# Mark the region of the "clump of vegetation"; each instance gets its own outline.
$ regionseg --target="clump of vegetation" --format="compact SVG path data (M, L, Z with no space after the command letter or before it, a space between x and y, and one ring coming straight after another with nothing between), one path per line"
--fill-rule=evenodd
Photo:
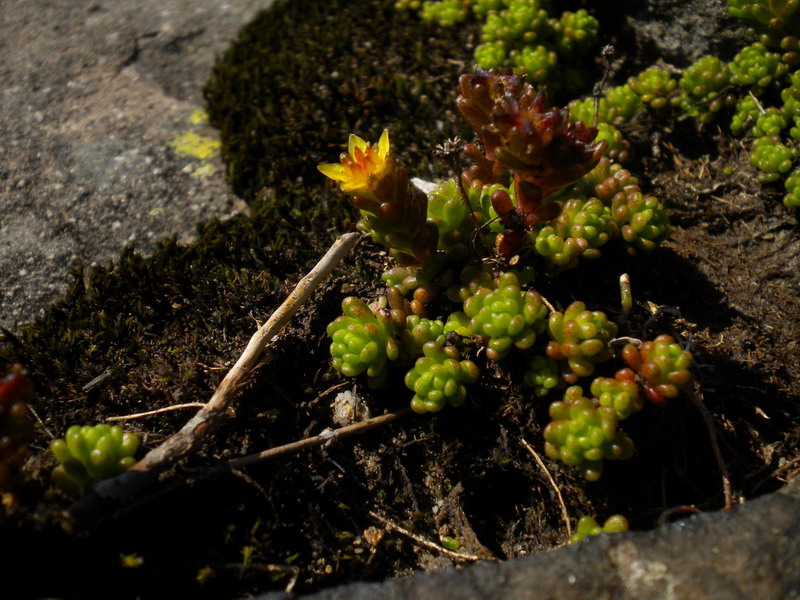
M395 5L399 11L417 10L423 21L434 21L445 27L454 27L473 18L481 24L480 42L475 48L474 63L485 69L500 68L513 68L515 73L527 75L528 81L540 86L546 85L552 94L573 94L587 88L580 65L597 42L599 22L584 9L563 12L557 16L550 0L441 0L435 1L399 0Z
M67 431L64 438L58 438L51 443L50 449L60 464L52 472L53 482L65 492L76 496L83 494L88 486L100 480L109 478L124 472L135 463L134 455L139 447L139 438L133 433L124 431L118 426L99 424L94 426L83 426L73 425Z
M599 98L599 109L595 117L593 97L574 101L569 105L571 119L603 125L603 136L618 159L627 159L627 148L618 127L632 120L639 112L647 110L657 118L692 118L703 124L726 121L731 132L737 136L750 134L753 138L750 164L758 170L758 180L763 184L783 183L785 188L784 205L790 209L800 207L800 167L797 163L798 152L797 143L800 137L800 55L795 34L800 26L800 16L796 2L782 2L729 0L730 13L752 25L751 35L759 36L759 40L742 48L728 64L713 55L703 56L685 69L677 80L673 73L661 67L652 67L629 79L627 84L610 88Z
M612 515L600 526L593 516L582 516L579 520L575 531L569 539L569 544L575 544L590 536L596 536L602 533L618 533L628 531L628 520L622 515Z
M221 131L222 154L233 191L252 203L268 188L282 195L285 191L320 187L315 167L352 131L364 138L377 139L381 132L369 115L382 114L384 127L391 130L395 143L404 149L403 159L419 173L432 166L425 153L442 138L462 134L461 127L451 109L454 92L448 82L458 76L458 61L469 61L469 54L464 48L471 31L427 26L393 8L391 2L349 2L338 0L322 3L305 0L278 2L247 25L217 64L204 91L211 123ZM298 194L294 198L296 204L286 211L288 219L312 211L319 204ZM329 223L332 214L345 210L333 197L325 202ZM376 52L391 57L391 69L375 59ZM264 31L292 31L290 35L264 35ZM442 170L423 173L427 176L442 175ZM430 129L419 124L437 124Z
M546 107L546 97L513 73L478 69L475 74L460 76L457 108L481 139L481 145L449 143L440 150L452 162L459 151L475 164L431 190L431 201L409 187L407 172L394 161L386 131L375 145L353 137L339 163L323 164L318 169L337 183L363 215L358 227L388 249L401 265L383 275L391 290L372 307L354 296L343 300L345 314L328 325L334 368L350 378L366 371L370 386L381 386L394 366L408 369L404 382L414 393L410 406L417 412L434 412L465 403L467 386L479 381L478 356L497 363L516 351L527 354L530 367L525 378L539 396L560 385L570 384L562 400L550 405L551 422L544 431L546 455L578 468L587 480L599 479L605 459L627 459L633 455L633 444L617 423L642 408L638 387L655 403L673 397L690 382L691 356L665 335L623 353L628 366L612 378L596 378L589 388L598 398L586 398L578 380L594 375L596 365L612 360L618 327L601 311L590 311L582 301L574 301L561 313L530 287L537 267L552 275L577 266L579 258L599 259L605 243L618 238L631 252L652 250L670 233L667 216L657 199L642 195L636 178L601 156L607 144L594 141L598 130L567 121L567 111ZM419 329L416 345L401 344L410 327ZM417 272L425 272L423 295L418 281L408 281ZM428 321L431 310L444 311L442 320ZM401 297L414 291L414 304Z
M144 497L111 520L110 536L86 531L80 540L42 531L38 513L32 527L6 527L6 550L33 549L39 558L32 567L26 551L3 559L12 572L46 568L54 577L25 580L34 595L59 596L83 594L88 568L98 595L118 590L120 575L142 597L192 590L221 597L277 588L296 575L300 593L349 580L387 577L423 566L425 555L413 541L377 529L370 511L381 511L453 551L477 538L498 558L550 548L562 538L554 496L542 490L542 473L515 441L522 434L542 447L548 410L537 398L585 406L617 429L598 445L591 418L576 410L576 431L558 443L581 460L575 468L545 460L575 514L636 507L636 524L645 526L663 507L693 499L715 505L718 489L707 475L715 465L701 422L675 401L656 411L644 401L664 381L645 379L651 368L626 368L620 339L602 348L612 356L589 365L596 372L576 379L568 357L549 358L547 344L571 341L594 357L591 336L553 339L538 311L565 313L577 296L626 336L665 326L665 315L640 303L617 312L612 284L623 269L646 281L648 298L678 306L684 297L669 278L698 282L681 247L685 229L666 252L651 253L670 233L663 206L636 177L618 165L629 148L602 122L593 141L561 119L555 144L582 141L588 149L601 140L618 150L557 184L503 161L529 160L521 144L509 145L502 161L484 152L489 130L469 149L470 168L460 168L459 142L441 148L445 161L430 160L432 146L466 129L454 118L452 80L470 56L456 44L481 34L476 26L446 31L394 16L388 2L366 3L369 7L299 1L278 3L220 64L208 93L218 104L215 122L224 126L231 179L251 203L251 215L201 225L198 243L186 247L166 240L151 259L127 250L116 265L79 269L67 295L41 321L13 336L4 332L0 352L3 362L24 361L41 395L31 403L43 420L31 447L47 447L48 431L63 432L71 425L207 397L260 320L286 295L286 283L298 279L360 208L327 192L313 168L330 159L351 131L375 141L388 123L398 163L427 178L454 175L424 199L409 189L407 201L427 202L425 227L401 231L397 248L386 245L399 233L368 218L382 211L365 203L361 217L386 254L366 240L280 339L274 364L257 371L221 435L167 479L156 497ZM204 480L209 468L228 458L303 439L331 422L328 392L343 384L328 362L328 341L318 334L336 317L343 294L373 299L355 318L392 321L380 341L398 349L396 360L385 359L385 385L377 391L353 388L347 423L368 416L364 403L389 411L409 404L419 412L444 414L409 419L344 443L334 443L230 476ZM737 432L726 439L737 454L733 484L745 494L760 482L765 462L752 438ZM308 31L355 31L356 50L341 45L335 52L371 61L364 67L313 50L313 36L296 34L298 25ZM32 478L30 503L60 514L67 497L46 493L48 461L44 452L25 463ZM388 15L410 61L399 68L393 45L386 45L388 76L347 82L371 69L375 50L389 39L379 21ZM676 91L657 73L633 90L651 110L674 111ZM186 420L184 408L138 419L149 446L169 435ZM386 83L423 97L393 125ZM341 363L370 361L375 348L358 335L341 342ZM734 361L714 367L768 391L767 379ZM379 141L366 161L367 143L354 141L354 164L378 163L387 155ZM528 306L534 307L534 341L516 330ZM427 34L433 49L454 61L433 68L425 62ZM606 463L629 450L622 434L637 442L637 456L625 465ZM785 399L785 382L777 394L764 393L758 410L779 413L769 398ZM477 319L473 333L465 304L474 295ZM583 486L580 477L597 473L604 467L601 483ZM227 60L247 60L254 71L233 67ZM434 224L439 239L417 235ZM494 335L497 360L490 360L488 342ZM664 444L677 435L686 440L679 446ZM731 348L727 328L719 350ZM354 16L361 23L343 26L340 20ZM780 440L777 427L762 442ZM306 48L323 65L302 57ZM544 103L542 114L560 120ZM792 445L776 445L778 458Z

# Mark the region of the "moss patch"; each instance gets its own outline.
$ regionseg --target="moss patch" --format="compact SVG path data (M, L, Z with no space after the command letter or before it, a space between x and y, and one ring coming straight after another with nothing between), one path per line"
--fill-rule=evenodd
M412 15L396 11L390 0L357 2L296 0L279 2L248 25L217 64L205 89L211 123L221 130L223 155L233 190L251 203L264 188L284 189L299 183L309 188L323 185L315 165L336 160L351 132L367 140L376 141L385 127L390 130L393 147L399 150L401 160L415 176L425 177L445 173L444 165L431 159L434 146L455 135L465 135L466 130L454 107L456 77L473 63L469 48L475 29L443 29L422 24Z

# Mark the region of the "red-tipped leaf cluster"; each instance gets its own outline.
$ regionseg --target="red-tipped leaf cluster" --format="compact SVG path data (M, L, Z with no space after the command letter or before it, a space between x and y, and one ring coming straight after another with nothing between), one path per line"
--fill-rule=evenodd
M521 243L524 232L531 230L534 223L555 218L560 209L545 202L550 195L577 180L595 167L605 151L606 142L594 142L598 131L579 122L570 124L568 109L547 108L547 99L544 91L537 92L520 77L509 71L502 73L496 69L488 71L478 68L475 73L462 75L459 81L461 95L457 98L457 106L461 114L480 137L483 149L468 143L463 152L474 164L464 175L467 185L479 181L485 185L495 183L507 184L512 172L517 203L515 207L506 192L497 193L492 197L493 206L502 219L507 230L499 248L505 255Z

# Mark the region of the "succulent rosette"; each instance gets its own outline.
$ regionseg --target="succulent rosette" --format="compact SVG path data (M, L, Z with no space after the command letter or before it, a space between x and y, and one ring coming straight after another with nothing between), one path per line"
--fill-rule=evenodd
M642 410L644 403L639 392L639 386L636 380L636 375L632 369L627 368L618 370L613 378L603 377L597 377L592 381L590 390L592 394L598 401L600 405L614 410L619 420L627 419L632 414Z
M530 358L528 370L524 373L524 381L526 385L533 388L534 395L538 397L544 397L553 389L559 386L562 382L557 361L545 356L535 355Z
M486 355L491 360L499 360L506 356L513 347L524 349L530 348L546 327L547 308L539 294L531 290L525 291L521 289L519 279L514 272L505 272L496 277L495 289L481 288L464 301L463 312L469 320L468 330L474 335L483 336L486 340Z
M607 360L614 355L608 343L616 336L617 326L600 311L588 311L584 302L576 301L569 305L564 312L555 312L550 315L548 326L551 339L547 346L547 356L553 359L566 361L574 383L575 378L589 376L594 372L595 364Z
M88 486L98 481L118 475L129 469L135 462L134 456L139 446L139 438L133 433L123 431L120 427L106 424L100 424L92 426L71 426L67 431L65 436L52 442L50 448L59 463L52 473L54 483L65 492L75 495L81 495Z
M401 329L397 319L393 320L390 309L377 307L374 310L363 301L355 297L346 297L342 303L343 314L327 326L327 333L331 338L330 352L334 369L349 377L353 377L366 372L370 386L379 387L385 379L390 361L396 361L400 356L400 347L395 335Z
M466 385L476 382L480 374L477 366L471 360L461 360L460 352L453 346L444 346L436 342L426 342L422 348L424 356L416 361L414 366L405 377L405 385L415 393L411 403L412 410L418 413L437 412L447 405L458 406L463 404L467 396Z
M645 342L638 348L632 344L627 344L622 351L622 357L626 364L641 377L648 400L657 405L665 405L668 399L677 397L681 389L686 388L693 378L690 369L693 363L692 353L682 348L670 335L662 334L652 341Z
M633 443L625 433L618 430L618 418L616 412L611 408L600 406L594 401L583 396L583 392L580 386L572 386L566 390L563 400L554 402L550 405L549 412L552 420L544 430L545 452L548 457L578 468L585 479L592 481L599 479L602 473L604 460L622 460L630 458L634 451Z

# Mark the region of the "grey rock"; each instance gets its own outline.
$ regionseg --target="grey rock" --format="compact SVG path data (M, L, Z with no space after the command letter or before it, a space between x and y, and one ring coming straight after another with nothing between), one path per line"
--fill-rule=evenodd
M189 120L202 105L201 91L214 60L240 28L274 0L234 0L198 3L187 0L140 0L85 2L70 0L6 0L0 3L0 170L0 278L4 281L0 298L0 325L12 330L40 315L44 308L62 294L69 279L69 268L79 260L88 264L112 262L126 244L133 243L144 253L150 253L159 239L175 235L184 243L194 238L196 221L244 212L248 207L228 190L218 154L204 159L178 153L173 144L187 134L201 136L200 141L215 140L218 133L207 125Z
M729 16L727 2L723 0L649 0L634 3L626 17L627 23L634 31L640 46L650 49L654 55L681 68L686 67L703 55L712 53L725 60L730 60L735 52L744 45L742 41L746 28L740 21Z
M800 487L800 479L795 479L780 492L753 500L730 510L698 515L649 531L598 536L556 551L497 563L483 563L458 570L445 570L406 577L382 583L362 583L347 585L301 597L305 600L447 600L454 598L469 600L735 600L788 600L800 598ZM256 600L281 600L287 598L282 593L258 596Z

